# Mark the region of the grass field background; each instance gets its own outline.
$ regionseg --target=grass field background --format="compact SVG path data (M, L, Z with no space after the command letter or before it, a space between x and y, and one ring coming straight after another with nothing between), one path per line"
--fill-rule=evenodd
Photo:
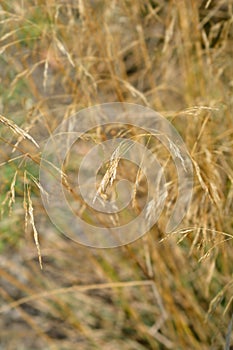
M71 1L35 0L5 1L0 1L0 202L1 206L0 241L0 350L29 350L44 349L71 350L75 349L138 350L152 349L197 350L209 350L232 349L233 295L233 66L233 0L141 0L87 0ZM40 199L39 168L41 153L46 140L60 122L84 108L101 103L115 101L136 103L157 110L174 125L184 140L193 162L194 176L193 199L188 213L178 231L167 236L163 231L167 218L164 213L156 225L141 239L127 246L104 250L86 248L71 241L59 233L48 218ZM171 193L165 207L168 215L176 196L176 183L171 177ZM167 174L174 174L172 163ZM39 259L44 266L41 271Z

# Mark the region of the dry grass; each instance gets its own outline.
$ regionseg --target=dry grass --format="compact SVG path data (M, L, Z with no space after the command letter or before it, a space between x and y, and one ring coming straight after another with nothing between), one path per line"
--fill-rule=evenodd
M232 0L173 0L71 1L36 0L8 1L1 0L0 5L1 36L0 41L0 67L1 71L0 102L1 177L0 190L1 211L0 232L0 349L15 350L57 349L61 350L84 349L174 349L215 350L232 348L233 282L233 215L233 93L233 4ZM177 194L177 180L174 176L175 168L164 149L144 136L139 141L147 145L160 158L168 180L168 194L165 209L158 222L144 238L124 247L108 250L87 249L61 236L48 220L39 196L38 168L40 160L40 152L47 138L61 121L83 108L100 103L113 101L131 102L148 106L158 111L171 121L183 137L192 158L195 175L192 205L180 229L168 236L164 236L164 228ZM146 192L146 184L137 167L129 174L129 168L115 157L107 170L102 168L103 181L96 193L103 195L122 176L128 173L135 184L134 212L140 211L140 200ZM139 139L140 130L101 130L97 128L88 135L91 145L120 134L123 138ZM79 201L79 209L83 216L95 222L96 217ZM70 183L64 181L64 185L72 190L73 163L69 161ZM79 145L85 154L85 140L81 140ZM106 224L122 219L114 216ZM37 256L43 265L41 271Z

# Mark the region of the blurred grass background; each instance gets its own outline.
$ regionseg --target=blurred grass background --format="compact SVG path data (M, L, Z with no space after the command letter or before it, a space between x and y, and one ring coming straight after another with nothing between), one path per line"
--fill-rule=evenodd
M58 349L104 349L109 350L182 349L231 349L232 340L233 290L233 210L233 63L233 0L121 0L86 0L73 1L33 0L7 1L1 0L0 5L0 113L2 117L0 125L0 198L1 206L0 241L0 349L15 350ZM41 150L48 136L63 119L88 106L113 101L130 102L148 106L159 112L171 121L184 139L193 161L195 177L192 205L180 231L167 237L163 233L165 217L142 239L128 246L107 250L88 249L76 244L59 234L49 221L40 200L38 173ZM35 240L39 236L43 270L40 268ZM40 146L33 144L30 135Z

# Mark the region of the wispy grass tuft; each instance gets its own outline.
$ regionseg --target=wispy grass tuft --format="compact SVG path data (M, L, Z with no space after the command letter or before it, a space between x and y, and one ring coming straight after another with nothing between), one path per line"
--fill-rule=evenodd
M5 349L120 349L124 350L167 349L230 349L233 345L232 332L233 214L233 93L233 20L233 0L172 0L76 1L2 1L0 7L0 73L0 203L1 207L0 236L0 262L1 346ZM60 123L71 115L88 106L113 101L131 102L148 106L164 115L176 128L184 140L191 157L194 170L194 186L191 206L181 226L169 235L163 233L177 197L177 182L176 169L168 151L153 138L127 126L118 130L97 128L81 139L68 156L63 169L58 170L54 164L47 163L61 179L65 190L75 201L74 213L79 213L86 221L112 227L122 222L126 223L142 210L148 188L143 173L135 166L120 161L121 148L117 148L110 161L100 172L102 177L96 190L96 199L112 192L118 180L126 177L133 185L133 198L130 209L116 215L96 215L83 201L75 187L77 174L76 165L88 151L90 146L113 137L120 137L140 142L156 155L166 175L165 207L157 223L146 236L131 245L111 250L94 250L80 246L60 235L48 219L40 199L40 191L45 191L39 182L38 169L42 149L46 140ZM152 219L161 198L152 198L147 207L147 221ZM174 144L170 144L171 150L179 156Z

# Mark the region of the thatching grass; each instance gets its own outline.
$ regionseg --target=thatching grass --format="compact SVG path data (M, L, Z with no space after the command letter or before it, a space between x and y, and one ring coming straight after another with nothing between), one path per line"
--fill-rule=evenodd
M65 1L3 1L0 5L1 36L0 41L0 67L1 71L0 100L1 179L0 188L1 213L0 230L0 349L107 349L229 349L232 343L233 285L233 215L233 93L233 4L232 0L179 0ZM195 180L191 207L179 230L167 236L163 231L176 196L176 181L173 177L175 166L167 162L167 154L155 145L153 149L161 158L169 179L169 195L166 205L167 213L163 213L157 225L145 236L131 245L109 250L98 250L82 247L60 235L48 219L41 202L39 193L41 189L38 177L41 150L47 138L60 122L83 108L100 103L113 101L130 102L148 106L158 111L171 121L183 138L192 158ZM124 164L117 162L105 174L109 184L99 188L99 193L105 192L119 174L124 174ZM146 186L135 168L135 192L139 196L146 192ZM93 143L106 136L108 131L95 129L89 137ZM124 137L136 137L135 130L124 130ZM137 210L136 194L133 208ZM86 207L81 207L81 211L85 214Z

